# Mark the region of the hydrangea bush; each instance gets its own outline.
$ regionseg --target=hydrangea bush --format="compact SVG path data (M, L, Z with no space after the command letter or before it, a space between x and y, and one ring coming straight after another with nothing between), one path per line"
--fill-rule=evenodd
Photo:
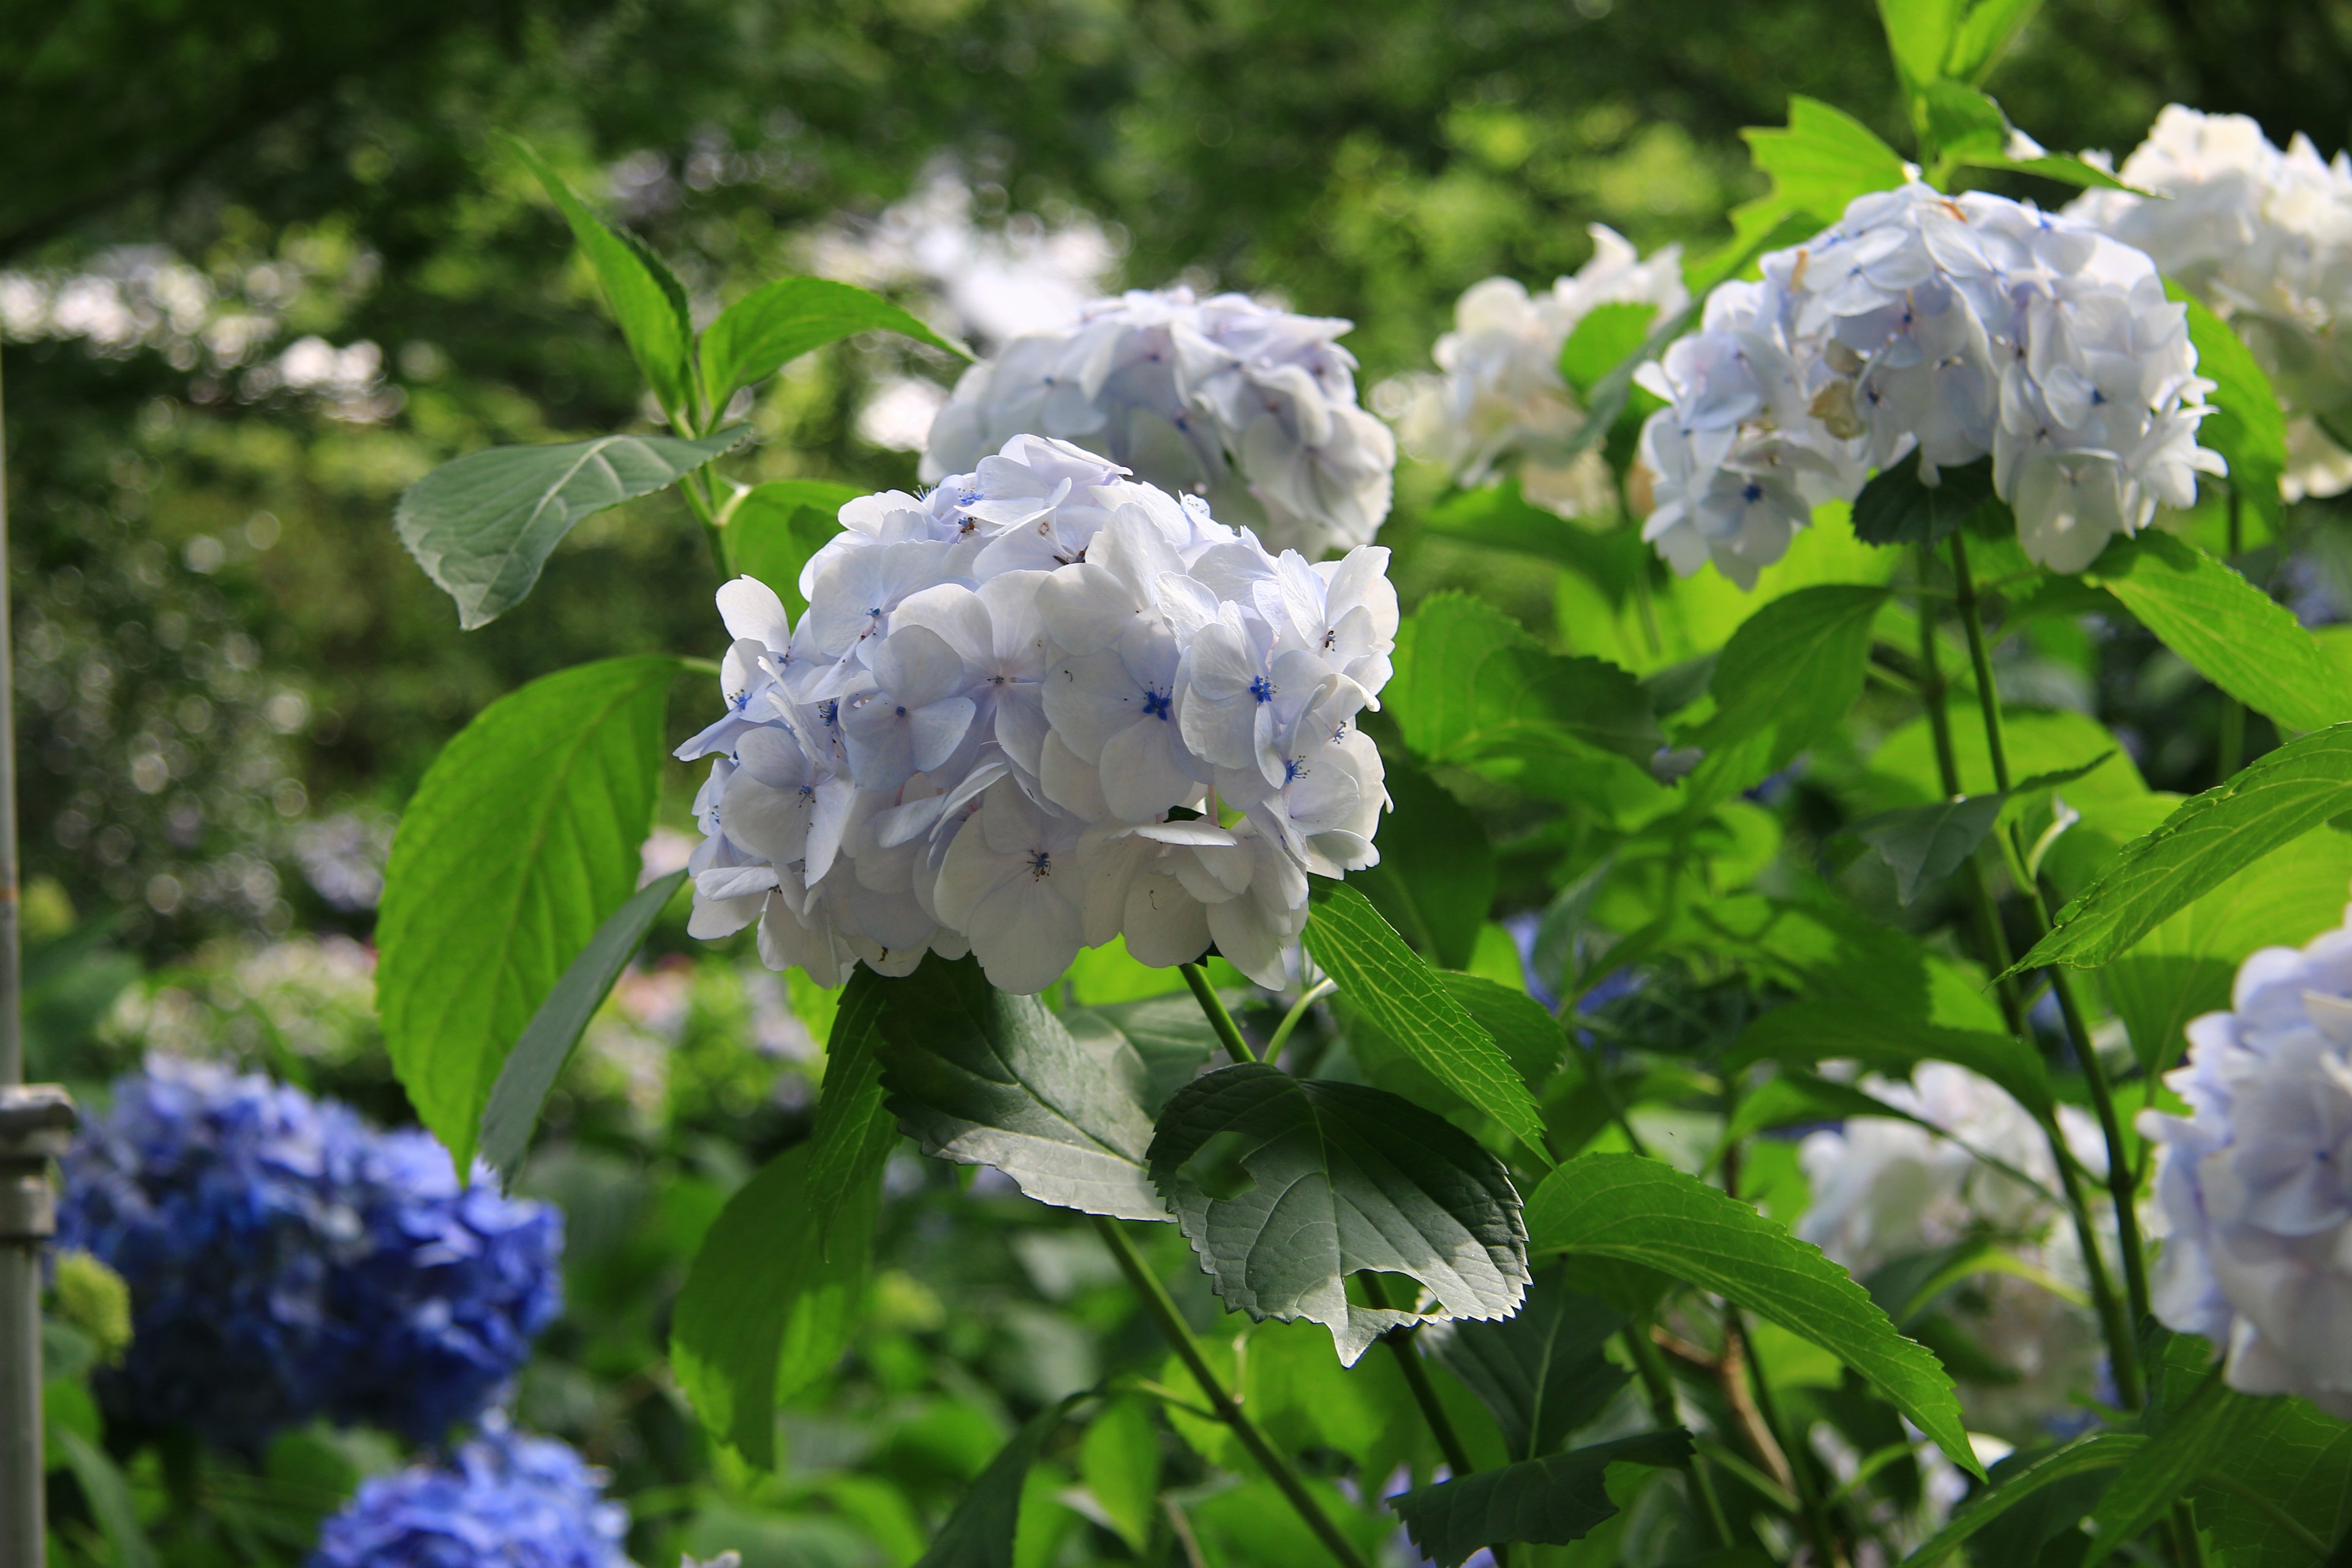
M607 1478L560 1440L526 1436L497 1420L443 1458L363 1481L349 1503L325 1523L308 1568L472 1568L493 1562L506 1568L625 1568L625 1511L603 1495Z
M936 1528L938 1564L1012 1562L1012 1499L1052 1495L1138 1558L1194 1542L1161 1425L1346 1568L1395 1526L1444 1567L1565 1548L1559 1562L2317 1562L2351 1529L2337 939L2260 952L2337 920L2352 873L2352 689L2341 664L2248 574L2291 543L2285 422L2254 303L2311 289L2305 250L2223 237L2210 269L2172 279L2158 237L2170 221L2103 159L2053 154L1978 87L2019 9L1885 6L1915 157L1805 99L1750 138L1770 189L1712 253L1640 258L1613 236L1547 297L1489 280L1408 401L1413 445L1453 488L1389 525L1549 584L1556 624L1423 580L1402 601L1377 543L1395 447L1356 401L1345 326L1238 297L1134 291L960 373L914 493L725 477L749 435L727 419L794 353L882 330L959 356L923 321L864 291L814 278L690 311L668 268L523 153L565 216L644 373L659 426L556 447L492 448L445 467L404 497L396 521L468 626L530 591L562 531L587 513L670 487L702 526L719 581L714 658L620 657L547 676L480 712L420 784L394 844L378 930L386 1046L422 1121L457 1156L510 1170L593 1010L656 920L680 900L693 938L737 941L831 1000L825 1065L808 1138L750 1177L711 1222L669 1317L677 1386L748 1477L778 1466L779 1407L833 1374L867 1302L892 1152L988 1168L974 1189L1068 1212L1174 1358L1078 1380L1026 1417ZM2148 736L2108 730L2084 693L2102 643L2130 634L2213 688L2212 787L2192 798L2150 791ZM685 867L654 874L639 849L661 809L663 752L699 764ZM664 726L674 684L716 676L717 715L681 746ZM1963 187L1977 175L2089 194L2064 208Z

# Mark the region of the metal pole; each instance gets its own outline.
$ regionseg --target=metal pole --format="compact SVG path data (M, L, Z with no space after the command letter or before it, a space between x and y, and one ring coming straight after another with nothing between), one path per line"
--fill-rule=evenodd
M13 634L9 616L4 405L0 405L0 1568L43 1568L46 1558L41 1349L41 1249L55 1228L55 1200L47 1163L64 1152L76 1121L73 1103L58 1085L24 1086L19 905L13 710Z

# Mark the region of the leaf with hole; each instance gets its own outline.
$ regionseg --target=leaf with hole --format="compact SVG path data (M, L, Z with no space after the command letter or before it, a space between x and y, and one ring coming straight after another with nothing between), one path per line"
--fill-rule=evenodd
M2057 963L2077 967L2097 967L2126 952L2163 921L2198 900L2229 877L2352 807L2352 723L2296 738L2261 758L2233 778L2185 802L2154 831L2126 845L2093 882L2059 911L2050 933L2012 967L2011 973Z
M1330 1330L1342 1363L1352 1364L1381 1332L1419 1321L1505 1317L1519 1308L1528 1279L1518 1195L1502 1163L1450 1123L1401 1097L1360 1085L1297 1079L1268 1065L1245 1062L1206 1074L1177 1092L1162 1113L1148 1155L1150 1173L1226 1304L1255 1318L1317 1321ZM1411 1276L1435 1300L1430 1311L1358 1306L1346 1296L1347 1277L1364 1271Z
M1982 1476L1963 1426L1951 1380L1929 1351L1903 1336L1842 1268L1756 1209L1656 1160L1632 1155L1592 1154L1570 1162L1547 1177L1528 1203L1528 1226L1532 1248L1616 1258L1663 1272L1731 1300L1839 1357L1872 1384L1965 1470Z
M740 426L694 440L659 436L613 435L580 443L488 448L443 464L403 492L394 510L394 524L399 539L431 579L455 600L464 629L478 629L528 595L555 547L583 517L663 489L740 443L750 429Z
M1150 1084L1147 1069L1122 1036L1100 1034L1076 1038L1038 997L1001 993L988 984L973 958L949 961L933 954L891 990L882 1020L881 1056L891 1110L927 1153L963 1163L994 1166L1040 1203L1139 1221L1171 1218L1143 1165L1154 1131L1142 1104Z
M703 334L699 354L707 406L716 414L737 390L764 379L793 359L846 337L870 331L894 331L969 361L969 350L943 337L903 308L856 286L817 278L792 277L768 283L724 310Z
M1455 1568L1481 1549L1509 1543L1564 1545L1576 1542L1619 1511L1604 1487L1606 1469L1614 1462L1664 1468L1687 1464L1693 1447L1689 1433L1677 1429L1647 1433L1461 1477L1393 1499L1391 1503L1423 1557L1445 1568Z
M884 1163L898 1142L896 1125L882 1102L878 1026L890 983L861 966L845 984L828 1039L824 1087L811 1136L773 1160L731 1197L704 1238L676 1300L670 1337L671 1363L705 1429L755 1468L773 1468L776 1405L832 1369L848 1343L866 1293Z
M1304 933L1304 946L1346 999L1390 1039L1453 1091L1494 1119L1545 1162L1542 1119L1533 1097L1512 1063L1435 972L1403 942L1360 891L1341 884L1315 904Z
M687 879L686 869L665 875L635 894L600 927L542 1003L506 1059L492 1088L484 1114L480 1141L483 1158L509 1181L520 1168L544 1100L589 1022L642 943L651 925Z
M450 1148L459 1170L469 1169L485 1107L508 1055L567 970L635 889L658 790L667 693L680 664L666 655L603 660L546 676L490 705L441 751L403 814L391 852L378 923L377 1002L388 1054L418 1118Z

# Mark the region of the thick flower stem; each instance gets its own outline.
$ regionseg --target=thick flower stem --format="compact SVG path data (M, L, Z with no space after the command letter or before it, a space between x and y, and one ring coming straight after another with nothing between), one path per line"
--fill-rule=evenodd
M1668 1373L1644 1323L1630 1321L1619 1336L1646 1393L1655 1424L1662 1432L1679 1429L1682 1424ZM1689 1458L1687 1474L1718 1545L1727 1549L1733 1545L1733 1536L1706 1460L1695 1451Z
M1207 1363L1190 1330L1157 1277L1152 1274L1115 1219L1095 1215L1094 1225L1166 1339L1183 1362L1219 1419L1223 1421L1343 1568L1370 1568L1363 1556L1307 1489L1302 1479L1234 1400Z
M1201 965L1196 962L1181 964L1181 971L1223 1047L1235 1063L1255 1062L1259 1059L1251 1048Z

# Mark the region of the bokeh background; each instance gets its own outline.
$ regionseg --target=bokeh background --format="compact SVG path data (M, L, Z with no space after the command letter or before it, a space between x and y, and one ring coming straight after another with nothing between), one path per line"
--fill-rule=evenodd
M257 0L0 0L0 306L36 1072L93 1088L153 1047L234 1057L404 1121L371 1017L369 932L392 823L440 744L496 695L571 662L634 650L717 652L706 544L673 495L607 511L573 532L520 609L470 635L393 538L395 496L441 460L479 447L649 426L634 368L556 215L496 133L520 134L670 260L701 319L768 278L812 271L877 288L984 349L1116 287L1234 288L1351 321L1366 392L1422 367L1465 287L1498 272L1540 286L1585 260L1596 221L1650 248L1721 238L1728 208L1760 191L1738 130L1782 121L1792 91L1835 102L1906 145L1891 67L1868 0L1559 0L1555 3L1252 0L413 0L373 7ZM891 1237L871 1323L840 1384L811 1399L782 1480L718 1474L662 1368L668 1293L724 1195L802 1130L821 1055L823 1005L735 954L690 954L676 931L623 983L557 1101L527 1185L567 1207L572 1304L523 1383L520 1418L579 1442L635 1508L640 1561L680 1545L754 1544L751 1563L902 1562L1018 1413L1095 1377L1124 1314L1102 1258L1008 1195L964 1197L941 1172L894 1168ZM2254 115L2275 142L2352 142L2352 5L2338 0L2052 0L1988 84L2018 124L2051 148L2130 150L2166 101ZM956 367L898 341L847 342L795 364L747 409L761 443L732 472L911 486L921 433ZM1444 581L1475 581L1553 637L1549 589L1414 529L1443 477L1407 461L1389 531L1407 600ZM219 1510L183 1522L172 1562L247 1561ZM2188 750L2138 759L2159 788L2210 782L2195 724ZM677 768L667 813L681 824L693 784Z

